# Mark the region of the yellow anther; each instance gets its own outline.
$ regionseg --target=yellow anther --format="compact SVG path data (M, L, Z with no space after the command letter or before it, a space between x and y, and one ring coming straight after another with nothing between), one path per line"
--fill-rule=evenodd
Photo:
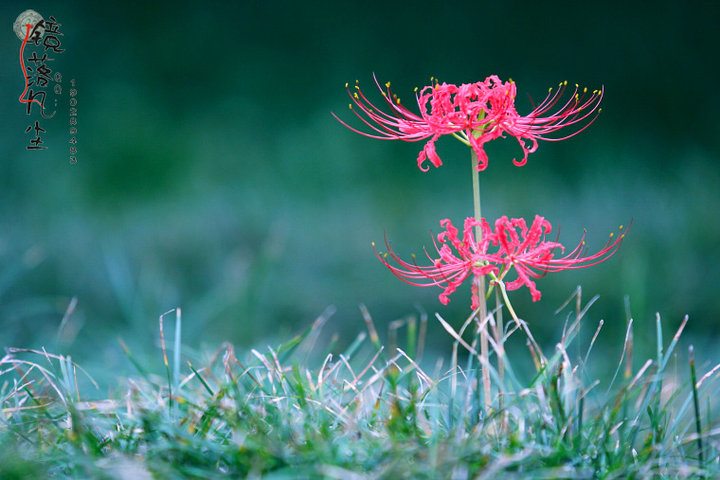
M401 102L400 98L396 98L396 102L399 106Z
M371 243L372 248L373 247L375 247L375 243L373 240Z
M346 89L347 88L349 87L349 83L346 82L345 85Z
M566 86L568 82L566 81L568 80L566 80L562 83Z
M359 99L359 97L357 93L354 93L353 95L355 99Z
M579 88L579 86L576 82L575 87L578 88Z
M583 91L584 94L587 93L587 89L588 90L586 86Z
M549 91L550 94L552 91L552 87L550 87L548 91Z
M383 258L387 258L387 255L389 254L385 253L383 254Z
M582 246L585 246L586 244L587 243L583 240L581 243Z
M387 97L387 94L384 92L382 92L382 95L386 97Z
M418 91L418 87L415 87L414 90L414 92L417 92Z
M620 224L619 229L623 229L623 227L625 226L621 225Z
M602 112L602 108L600 108L599 110L598 108L598 113L601 113Z
M385 82L387 83L385 84L386 88L389 88L391 84L391 82L387 81L389 82Z
M416 257L414 253L412 255L411 253L411 258L415 259Z
M352 104L348 104L350 110L351 109L353 108Z
M610 235L611 239L614 235L614 232L611 232Z

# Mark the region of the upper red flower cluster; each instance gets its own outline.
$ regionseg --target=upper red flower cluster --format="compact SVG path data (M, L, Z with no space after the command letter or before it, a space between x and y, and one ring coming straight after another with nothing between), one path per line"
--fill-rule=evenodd
M580 92L577 84L569 99L562 101L568 82L563 82L555 91L551 88L545 100L526 116L519 115L515 107L516 87L513 81L503 82L494 74L482 82L458 85L439 83L424 87L416 96L420 114L416 114L404 107L397 96L392 93L388 82L385 90L375 81L390 108L390 114L376 107L371 103L356 84L353 92L347 84L349 94L357 109L350 103L350 108L373 132L365 132L352 127L333 114L345 126L358 133L372 138L417 141L429 139L417 158L419 168L425 172L430 168L423 165L427 159L436 168L443 164L435 149L435 141L442 135L451 134L474 149L478 159L477 170L482 171L487 167L488 159L484 149L484 144L507 133L517 139L524 153L522 160L512 160L518 166L524 165L529 154L537 150L538 140L560 140L568 138L585 129L599 115L603 90L595 90L588 95L587 88ZM565 136L554 138L546 136L569 125L577 127Z
M407 262L394 253L386 239L388 253L381 255L376 251L378 258L399 278L409 284L419 286L440 286L444 290L439 296L441 303L447 304L451 293L469 276L476 278L490 274L492 279L502 281L513 267L518 278L504 283L507 290L511 291L525 286L529 288L533 301L538 301L542 296L532 279L541 277L548 272L587 267L603 262L617 251L626 233L621 234L613 239L613 235L604 247L594 255L582 256L585 249L584 235L579 244L567 255L555 259L556 248L564 253L564 247L559 243L545 240L546 235L552 231L551 224L538 214L529 229L524 219L502 217L496 221L494 232L484 218L479 222L471 217L465 219L462 240L458 236L459 232L447 218L439 223L445 230L438 235L435 246L439 259L426 254L433 265L419 266L415 261ZM477 242L473 233L475 227L481 230L481 240ZM478 308L477 295L472 294L472 309ZM390 264L387 259L388 254L397 265Z

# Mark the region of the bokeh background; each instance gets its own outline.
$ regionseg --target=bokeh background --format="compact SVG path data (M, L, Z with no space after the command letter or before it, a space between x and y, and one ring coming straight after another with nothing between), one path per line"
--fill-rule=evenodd
M422 144L374 141L352 133L332 118L331 111L350 120L344 83L357 81L374 100L373 72L410 104L414 87L428 84L430 75L450 83L474 82L492 74L516 80L521 114L561 80L605 90L602 114L590 129L566 142L544 142L523 168L510 162L521 153L513 138L489 145L490 165L481 178L484 214L488 217L542 215L561 228L561 241L572 246L587 227L589 249L599 249L619 224L634 223L618 255L592 269L550 275L538 282L544 300L533 304L526 289L512 294L515 307L545 343L557 338L566 315L553 312L581 284L585 300L598 293L584 332L590 336L600 318L607 322L600 340L619 348L628 313L635 319L637 348L652 350L656 311L667 328L675 328L685 314L690 314L690 337L713 346L720 318L720 167L718 69L717 2L466 2L267 2L1 2L0 11L0 345L48 347L119 373L129 367L116 338L156 358L158 315L174 307L183 307L184 341L189 348L210 349L226 340L244 348L282 341L311 324L329 305L336 309L325 330L338 333L338 345L347 345L364 326L358 305L364 303L383 332L388 322L426 310L459 325L469 312L469 288L457 291L447 307L437 301L438 290L414 288L398 281L374 258L369 244L387 233L399 253L421 252L443 217L459 223L473 211L468 149L449 138L437 143L445 166L423 174L414 162ZM27 7L60 21L65 51L52 62L66 90L74 77L78 92L78 164L69 165L67 93L60 96L57 118L46 122L46 151L26 151L28 118L18 98L24 87L12 21ZM450 341L432 321L429 338L441 351ZM71 315L64 315L74 297L77 303Z

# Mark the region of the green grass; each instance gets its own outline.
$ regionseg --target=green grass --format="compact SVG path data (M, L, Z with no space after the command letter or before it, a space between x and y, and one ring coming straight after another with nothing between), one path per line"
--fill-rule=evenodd
M321 330L330 311L295 338L280 346L239 354L226 343L198 366L183 360L179 310L160 316L162 341L157 363L165 369L162 375L150 373L155 367L141 364L123 344L128 359L138 370L109 399L91 400L79 390L88 377L69 357L36 350L8 348L0 363L0 478L265 478L392 479L593 478L713 478L719 474L718 430L713 413L718 384L714 369L698 377L691 354L682 380L668 374L669 359L685 358L676 348L686 320L666 345L657 319L657 355L633 369L633 326L630 320L614 379L606 383L590 378L587 363L607 361L592 351L597 332L580 359L567 354L589 305L582 306L579 289L561 338L549 356L515 347L508 353L495 342L488 366L493 384L491 409L485 409L479 385L481 359L473 353L477 342L473 320L457 330L438 317L456 342L449 359L424 360L425 316L391 323L387 347L383 347L369 312L363 310L369 333L361 333L343 353L317 355ZM537 373L524 376L515 365L531 356L538 362ZM505 336L523 335L513 323L505 329Z

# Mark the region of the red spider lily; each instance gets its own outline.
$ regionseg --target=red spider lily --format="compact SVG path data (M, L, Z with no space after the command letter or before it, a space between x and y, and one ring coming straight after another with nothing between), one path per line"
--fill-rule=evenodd
M458 230L446 219L440 222L445 231L439 234L434 245L439 259L425 252L432 265L422 267L416 263L414 255L412 263L402 260L391 248L386 238L387 253L381 255L375 250L376 256L400 279L414 286L438 286L444 289L439 296L440 302L447 305L450 296L465 279L472 275L474 280L484 275L490 275L493 279L502 280L514 268L518 278L505 284L506 290L511 291L525 286L529 288L533 301L537 301L542 297L532 279L542 277L548 272L589 267L605 261L617 251L625 234L610 238L605 247L593 255L582 257L585 249L584 235L577 247L567 255L555 259L556 248L564 253L564 247L560 243L544 239L552 230L551 224L541 216L536 216L529 230L524 219L509 219L504 216L497 220L493 232L485 218L480 222L469 216L465 221L462 241L458 236ZM474 227L480 227L482 234L481 240L477 243L473 234ZM472 308L478 308L477 292L473 291ZM398 265L393 265L387 260L388 255Z
M517 275L516 279L505 284L507 291L517 290L524 285L529 288L533 301L537 301L542 297L532 278L539 278L550 272L589 267L605 261L617 251L625 235L621 234L616 237L612 234L604 247L596 253L587 257L582 256L585 250L584 233L579 244L568 254L559 258L555 258L556 248L564 253L564 246L559 243L545 240L546 235L552 232L551 223L537 214L529 230L524 219L509 219L504 216L496 221L494 241L498 242L499 249L493 256L493 261L504 266L499 279L502 279L513 267Z
M420 114L416 114L404 107L397 96L391 92L389 81L385 90L375 81L389 108L389 112L382 110L371 103L356 84L353 92L346 83L352 102L349 107L371 131L361 131L349 125L333 114L338 121L355 132L371 138L390 140L419 141L429 139L417 157L418 167L425 172L430 168L423 165L427 159L435 168L443 164L435 149L435 142L442 135L451 134L475 150L478 160L477 168L480 172L487 167L488 159L484 149L484 144L507 133L517 139L524 153L523 160L512 160L518 166L524 165L529 154L537 150L538 140L560 140L568 138L587 128L597 116L603 91L593 91L588 97L586 89L579 93L577 84L570 98L562 102L567 82L562 83L554 93L552 88L543 102L526 116L520 116L515 109L516 86L513 81L503 82L495 74L484 81L457 86L445 83L426 86L415 95ZM566 126L577 126L575 130L562 137L554 138L547 136Z
M412 264L403 260L391 249L386 237L385 241L388 252L382 255L375 251L377 257L399 278L409 284L417 286L440 286L444 290L439 296L440 302L445 305L449 302L449 297L468 276L472 275L476 278L491 273L499 273L498 267L488 262L493 258L487 254L487 250L494 236L491 231L489 225L485 219L480 222L470 217L465 219L462 242L458 237L458 231L447 218L439 223L446 230L437 236L437 242L433 242L439 258L434 259L426 252L428 258L433 264L429 266L420 266L416 263L414 254ZM473 233L473 228L480 226L482 234L480 242L476 242ZM478 308L477 295L472 295L472 309ZM388 254L397 265L393 265L387 261Z

